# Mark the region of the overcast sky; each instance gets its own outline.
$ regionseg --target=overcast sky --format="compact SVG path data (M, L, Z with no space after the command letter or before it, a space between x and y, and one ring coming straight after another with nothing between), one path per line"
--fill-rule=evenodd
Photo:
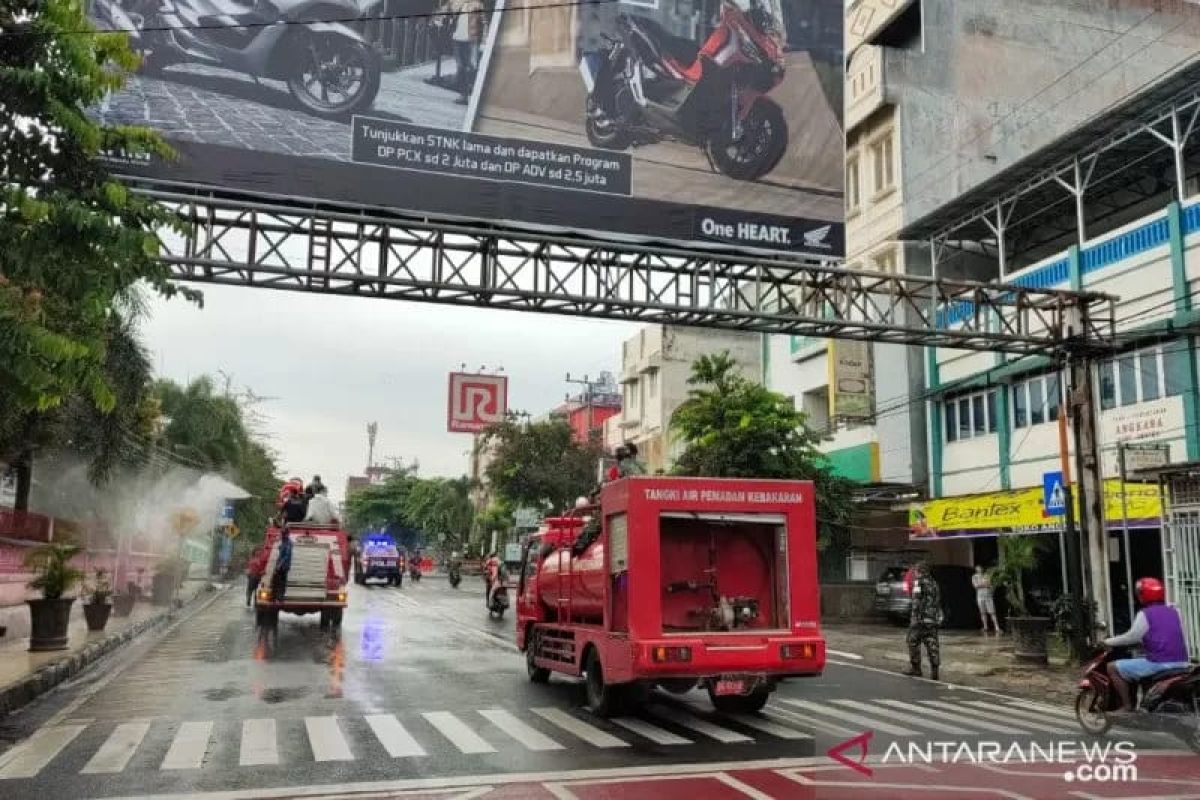
M342 498L347 475L361 474L367 459L366 423L379 422L375 459L418 459L423 476L456 476L465 473L471 436L446 432L447 375L465 362L469 370L502 366L509 377L509 406L538 416L561 402L566 392L579 390L564 383L564 374L596 376L600 370L620 371L620 343L638 329L631 324L482 309L457 308L388 300L338 297L231 287L204 286L205 304L202 310L181 300L156 301L142 331L159 374L181 382L222 370L231 376L235 391L246 387L270 399L260 404L282 472L305 477L320 474L336 500Z

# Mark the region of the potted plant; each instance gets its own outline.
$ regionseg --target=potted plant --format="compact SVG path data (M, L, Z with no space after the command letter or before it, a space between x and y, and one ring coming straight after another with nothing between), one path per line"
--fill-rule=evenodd
M64 543L49 543L30 552L26 559L26 564L36 576L29 584L30 588L40 591L43 596L39 599L26 601L31 612L30 651L48 651L65 649L67 645L70 614L74 598L66 598L62 595L72 588L84 575L70 565L70 560L80 552L80 546Z
M103 631L113 610L113 605L108 601L112 594L111 587L106 570L97 568L89 593L89 602L82 606L89 631Z
M1048 664L1048 634L1053 621L1048 617L1034 616L1029 613L1028 599L1024 585L1024 574L1036 566L1040 543L1036 536L1028 535L1007 535L1000 537L999 546L1001 564L991 571L992 586L1004 588L1009 606L1008 626L1014 637L1014 656L1019 663Z

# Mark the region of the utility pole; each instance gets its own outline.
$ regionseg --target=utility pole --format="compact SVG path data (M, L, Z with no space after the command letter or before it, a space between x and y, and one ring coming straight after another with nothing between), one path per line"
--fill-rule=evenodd
M367 424L368 443L369 447L368 450L367 469L369 470L374 464L374 451L378 427L377 422L371 422Z
M1094 346L1083 338L1090 327L1085 317L1064 323L1064 342L1067 346L1066 385L1064 411L1069 413L1075 445L1075 464L1078 481L1074 485L1070 480L1069 452L1064 415L1060 412L1059 428L1060 450L1066 496L1066 512L1064 541L1068 592L1072 598L1071 643L1072 655L1079 660L1085 658L1093 634L1086 609L1088 599L1096 603L1097 621L1107 625L1109 620L1108 539L1104 525L1104 505L1103 476L1097 446L1096 428L1097 412L1093 389ZM1078 520L1074 514L1078 505Z

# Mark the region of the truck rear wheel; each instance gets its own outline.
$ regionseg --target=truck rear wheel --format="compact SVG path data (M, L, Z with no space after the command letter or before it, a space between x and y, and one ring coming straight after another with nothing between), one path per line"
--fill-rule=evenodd
M537 635L531 631L526 638L526 655L527 673L530 681L539 684L544 684L549 682L550 676L550 671L548 668L540 667L535 664L535 658L537 650Z
M591 712L602 718L606 718L622 712L624 692L625 687L617 684L605 684L603 670L598 652L593 648L589 653L585 668L587 700L587 706Z
M746 695L716 695L713 689L709 687L709 697L715 709L723 713L740 714L752 713L761 711L769 699L770 691L765 688L757 689Z

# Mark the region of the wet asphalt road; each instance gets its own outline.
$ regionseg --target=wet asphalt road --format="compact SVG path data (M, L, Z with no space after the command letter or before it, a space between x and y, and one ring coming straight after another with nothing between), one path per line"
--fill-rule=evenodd
M252 615L238 586L162 635L138 643L74 683L0 723L0 797L9 798L109 797L327 785L332 793L364 781L790 758L822 754L836 742L872 730L871 752L879 753L892 741L958 740L1037 741L1080 737L1067 711L865 669L847 655L834 655L823 678L787 682L774 696L764 715L736 718L714 714L700 691L678 698L661 695L642 714L618 720L600 721L582 709L582 686L556 676L548 686L531 685L513 643L512 620L490 621L482 605L482 581L470 577L455 591L438 575L400 588L354 587L341 636L320 632L315 616L282 618L276 651L268 658L256 642ZM1172 740L1152 735L1137 739L1146 747L1170 747Z

